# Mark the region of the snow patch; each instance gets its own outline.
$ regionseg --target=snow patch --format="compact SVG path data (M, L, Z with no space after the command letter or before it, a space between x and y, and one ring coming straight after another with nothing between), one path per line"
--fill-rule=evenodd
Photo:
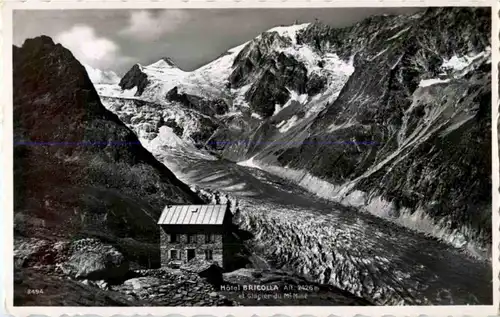
M478 63L479 65L482 61L491 62L491 48L487 46L485 50L479 53L471 55L461 56L454 55L449 59L445 59L439 69L445 73L449 73L451 78L445 79L436 78L428 79L424 79L420 81L419 87L426 87L437 84L448 83L452 79L457 79L462 77L475 68Z
M252 118L256 118L257 119L262 120L262 118L259 114L255 113L252 113L251 116Z
M288 105L288 101L283 107L279 104L275 104L275 110L272 116L275 116L276 115L283 109Z
M246 42L242 44L232 48L228 50L229 53L238 54L251 42L249 41Z
M372 58L371 57L370 61L376 60L375 59L382 55L386 52L387 52L388 48L386 48L384 49L378 53Z
M244 189L245 189L246 185L245 183L237 183L239 184L234 184L223 187L220 188L221 191L240 191Z
M329 133L333 132L337 130L345 129L355 125L356 121L354 118L352 118L347 121L339 125L337 125L334 123L333 123L328 127L328 131Z
M126 98L131 98L135 97L135 95L137 92L137 87L133 87L133 88L126 90L122 90L122 96Z
M132 89L124 90L122 90L120 86L117 84L94 84L94 86L99 96L108 97L122 98L127 99L138 99L135 95L137 91L137 87L133 87Z
M451 80L449 79L445 79L434 78L430 79L424 79L420 81L419 86L420 87L426 87L438 84L442 84L447 83Z
M151 141L150 146L150 148L154 149L160 147L166 146L171 147L178 147L186 144L185 143L185 142L175 134L171 128L167 126L163 126L159 128L158 137Z
M170 64L166 61L162 59L146 67L149 69L156 69L161 72L164 69L169 69L169 68L173 69L177 69L176 67Z
M254 161L255 156L245 161L239 162L236 164L238 165L252 168L261 169Z
M122 91L117 87L101 87L99 95L126 98L139 98L143 100L165 105L169 104L164 97L169 90L177 86L180 92L191 94L207 98L220 98L230 102L230 111L234 112L250 106L245 99L245 93L252 85L248 85L237 89L228 89L228 79L232 72L235 57L251 42L247 42L230 49L223 55L215 60L191 72L186 72L181 70L162 59L157 62L147 66L137 65L148 77L149 83L140 97L135 97L136 89L132 91ZM325 93L331 95L331 99L312 103L314 107L311 112L307 111L306 116L307 117L322 110L327 102L334 100L349 77L354 71L352 60L345 62L333 53L319 54L307 45L298 45L296 39L297 33L309 25L309 23L284 27L276 27L267 32L277 32L280 36L289 37L292 41L284 47L274 47L275 52L283 52L294 57L305 65L309 74L315 73L328 80ZM277 106L274 114L278 113L294 100L298 102L306 104L308 99L307 95L298 95L293 91L291 101L284 105Z
M470 62L467 56L461 57L457 57L456 55L449 59L450 60L445 60L442 65L441 68L446 69L451 69L457 71L459 71L467 67L470 63Z
M314 116L318 113L323 110L326 105L334 102L338 97L342 89L345 85L352 74L355 70L354 65L353 67L354 56L352 56L347 63L342 60L335 54L326 54L325 65L324 69L322 70L322 74L328 78L328 82L325 91L313 97L309 103L309 108L306 113L305 117L308 118Z
M186 80L181 84L182 89L189 93L200 95L207 97L225 98L234 99L234 95L232 91L228 91L226 86L228 79L232 72L232 68L235 58L240 52L249 42L246 42L230 49L223 55L217 59L193 71L188 75L186 76Z
M231 89L231 94L234 95L233 104L234 107L238 107L249 108L250 106L246 100L245 97L246 92L250 89L252 85L248 84L238 89Z
M148 66L142 66L142 70L147 76L150 83L144 91L142 95L143 99L150 100L148 101L164 102L164 98L167 92L185 80L189 73L170 65L165 60L161 60Z
M291 95L289 100L282 106L280 104L276 104L275 106L275 110L273 114L273 116L277 115L278 113L292 104L292 102L297 102L303 105L307 103L308 99L309 98L307 94L304 94L300 95L295 91L288 89L288 90Z
M397 33L393 36L387 39L387 41L389 41L395 39L399 37L405 33L409 30L410 30L411 27L409 27L407 28L402 30Z
M284 124L280 123L279 128L279 132L281 133L285 133L297 124L298 119L297 115L293 115L290 119L287 120ZM284 122L283 120L282 122Z

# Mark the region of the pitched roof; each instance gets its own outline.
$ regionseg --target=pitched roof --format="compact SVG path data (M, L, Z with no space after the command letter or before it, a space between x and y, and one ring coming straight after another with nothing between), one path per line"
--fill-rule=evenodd
M227 205L172 205L165 207L158 221L158 224L167 225L222 225L223 223Z

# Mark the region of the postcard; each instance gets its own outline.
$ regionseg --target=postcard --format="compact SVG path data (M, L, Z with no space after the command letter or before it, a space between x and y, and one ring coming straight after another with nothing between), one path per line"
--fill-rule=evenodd
M424 7L419 4L284 2L28 2L6 2L4 9L4 157L7 175L4 218L5 258L7 269L5 311L13 316L77 314L107 315L167 314L224 316L231 315L343 316L416 315L495 315L498 310L498 101L498 17L493 3L460 1Z

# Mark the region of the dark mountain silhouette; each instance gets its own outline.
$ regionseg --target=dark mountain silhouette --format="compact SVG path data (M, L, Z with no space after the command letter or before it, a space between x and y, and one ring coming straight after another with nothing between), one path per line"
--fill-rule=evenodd
M46 36L27 40L21 47L13 47L14 141L14 169L16 234L28 237L40 237L46 239L73 238L81 236L96 236L120 247L123 252L144 265L150 265L157 260L156 255L147 251L157 252L155 245L159 238L156 222L164 205L179 203L202 203L201 199L195 194L168 169L143 148L135 134L120 121L117 116L104 108L84 68L69 51ZM141 243L149 244L142 247L136 247Z

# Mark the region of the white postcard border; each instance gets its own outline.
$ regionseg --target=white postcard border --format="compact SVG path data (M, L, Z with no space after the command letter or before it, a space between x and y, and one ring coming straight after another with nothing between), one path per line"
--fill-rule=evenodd
M0 123L2 140L0 150L2 157L0 185L2 190L2 214L3 218L2 241L0 245L2 278L0 297L2 312L15 316L41 315L50 316L73 315L126 316L138 315L167 316L302 316L352 316L356 315L371 316L415 316L419 315L440 316L490 316L499 314L500 294L499 268L500 203L499 186L500 167L498 153L498 135L497 130L499 97L498 80L500 56L499 47L499 2L483 0L373 0L369 1L305 0L127 0L22 0L16 1L6 0L3 4L0 26L2 56L1 63L3 74L0 89L1 102ZM12 10L94 9L177 8L300 8L327 7L427 7L430 6L492 6L492 141L493 243L492 253L493 273L493 306L390 306L358 307L326 306L322 307L306 306L253 307L246 306L240 307L13 307L13 225L13 200L13 137L12 112Z

